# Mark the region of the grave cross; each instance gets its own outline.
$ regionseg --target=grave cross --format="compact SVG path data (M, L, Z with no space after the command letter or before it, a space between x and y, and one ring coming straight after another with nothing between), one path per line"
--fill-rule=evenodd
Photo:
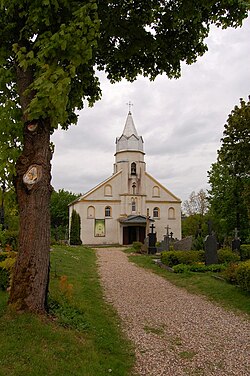
M169 226L168 224L167 227L164 228L167 230L166 236L167 235L168 238L169 236L169 231L171 228Z
M155 227L153 223L150 227L151 228L151 232L153 235Z
M239 232L237 228L237 226L234 231L235 233L235 239L238 239L238 232Z

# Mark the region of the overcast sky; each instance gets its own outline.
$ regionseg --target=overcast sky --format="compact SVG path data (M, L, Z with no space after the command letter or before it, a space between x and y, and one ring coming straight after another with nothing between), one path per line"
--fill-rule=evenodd
M113 173L115 146L115 139L122 134L128 111L127 102L133 102L132 113L137 132L144 140L146 170L183 201L187 199L192 191L207 190L207 172L216 160L224 127L229 114L241 97L246 100L250 94L250 18L244 21L242 28L222 30L213 27L207 40L208 52L191 66L182 65L182 78L173 81L164 76L160 76L153 82L141 77L133 83L124 82L112 84L101 74L102 99L92 108L85 108L80 112L78 126L73 126L67 131L57 130L51 139L55 144L55 152L52 163L53 185L56 190L63 188L74 193L84 193L108 177Z

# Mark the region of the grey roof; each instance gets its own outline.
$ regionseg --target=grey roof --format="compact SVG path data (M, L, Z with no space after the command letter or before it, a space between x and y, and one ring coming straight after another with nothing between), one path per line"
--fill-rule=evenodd
M142 137L138 135L132 116L131 112L129 111L123 131L122 135L118 138L116 140L116 152L130 150L143 152L143 141Z
M130 137L132 135L138 136L134 123L132 116L132 113L129 111L124 128L122 134L126 136L126 137Z
M146 224L147 217L142 215L129 215L129 216L125 218L121 218L118 220L122 223L127 224ZM152 222L155 220L149 219Z

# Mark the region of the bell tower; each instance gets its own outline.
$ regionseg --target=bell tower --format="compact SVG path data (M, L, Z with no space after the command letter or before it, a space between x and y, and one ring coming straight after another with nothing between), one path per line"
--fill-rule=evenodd
M124 194L124 203L127 209L126 212L133 214L143 214L144 211L142 207L143 203L142 196L146 195L145 186L145 171L146 169L144 159L145 154L143 148L144 144L142 136L138 135L133 119L131 111L129 110L123 131L120 137L116 138L116 148L114 170L114 174L122 169L122 197Z

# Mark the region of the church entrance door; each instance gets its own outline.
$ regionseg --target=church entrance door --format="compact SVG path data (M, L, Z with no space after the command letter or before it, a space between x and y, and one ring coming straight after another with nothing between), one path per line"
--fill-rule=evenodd
M128 227L123 227L123 245L126 245L131 244L136 241L139 241L143 243L145 238L146 228L141 226L126 226Z

